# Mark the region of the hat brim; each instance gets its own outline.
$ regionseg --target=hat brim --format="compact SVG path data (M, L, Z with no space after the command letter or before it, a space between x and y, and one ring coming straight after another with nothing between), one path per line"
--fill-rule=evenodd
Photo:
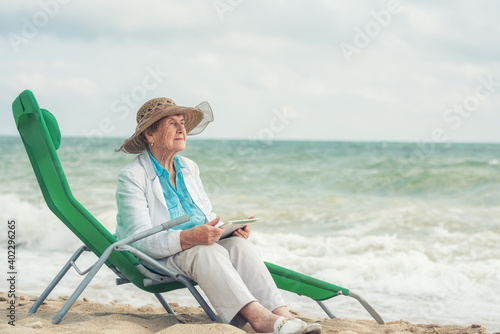
M138 124L135 132L131 137L124 141L123 145L118 150L133 154L140 154L146 147L146 140L142 134L152 125L163 118L174 115L184 115L184 124L187 135L200 124L204 118L204 111L198 108L185 107L174 105L165 105L157 108L157 111L151 113L143 118ZM193 134L201 132L199 131Z

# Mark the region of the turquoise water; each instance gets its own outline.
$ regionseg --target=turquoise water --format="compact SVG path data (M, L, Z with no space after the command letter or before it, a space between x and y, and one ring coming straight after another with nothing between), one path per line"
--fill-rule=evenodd
M500 144L439 144L333 142L253 141L191 139L184 154L198 163L205 188L213 203L214 211L224 220L239 219L254 215L262 219L253 228L252 239L267 260L349 288L365 297L387 321L402 319L417 323L464 324L480 323L492 332L500 330L500 204ZM20 139L3 137L0 141L0 210L19 222L20 253L26 269L36 273L42 282L37 284L19 283L24 291L37 295L57 270L45 257L62 258L76 247L77 241L45 206ZM112 151L122 143L120 139L70 138L64 140L59 154L74 196L109 229L114 231L116 210L114 199L117 172L134 157ZM356 303L345 298L337 298L328 303L339 317L370 319L369 315ZM109 298L128 303L144 303L143 295L111 297L105 292L114 289L111 278L109 284L89 290L90 298L109 302ZM319 308L303 298L285 294L291 308L312 316L324 316ZM183 294L173 294L175 301L190 304Z

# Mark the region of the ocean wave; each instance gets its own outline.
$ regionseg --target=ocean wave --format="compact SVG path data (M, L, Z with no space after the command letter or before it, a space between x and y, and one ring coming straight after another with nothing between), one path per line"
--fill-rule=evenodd
M16 195L10 194L0 194L0 211L5 213L8 219L14 219L16 222L16 246L22 249L31 249L43 251L74 251L76 246L83 243L71 232L69 228L50 211L43 199L36 201L27 201ZM101 213L95 217L113 233L116 225L115 218L116 214L114 210L108 210ZM6 244L7 233L0 234L0 243Z
M500 260L495 256L500 250L500 239L497 234L486 232L470 234L459 232L440 232L436 230L437 237L424 240L411 240L394 235L306 236L285 233L275 234L256 233L256 244L263 250L267 260L347 288L360 293L388 320L396 320L404 317L414 321L438 322L442 319L450 319L450 313L457 323L470 324L480 318L491 317L499 310L500 301L498 283L500 272ZM349 312L353 312L358 316L367 316L351 305L346 309L340 309L338 316L349 316ZM479 309L464 307L464 304L475 304Z

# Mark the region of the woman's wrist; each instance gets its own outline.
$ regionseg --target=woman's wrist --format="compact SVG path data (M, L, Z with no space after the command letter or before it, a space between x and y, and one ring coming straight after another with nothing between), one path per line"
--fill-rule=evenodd
M181 249L184 250L188 249L194 246L195 244L191 242L189 236L190 230L184 230L180 232L180 241Z

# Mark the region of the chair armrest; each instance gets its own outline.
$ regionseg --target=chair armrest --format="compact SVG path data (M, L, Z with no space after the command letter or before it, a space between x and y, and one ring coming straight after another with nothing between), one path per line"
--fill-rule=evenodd
M150 236L157 233L164 231L181 224L190 221L189 215L185 215L180 217L179 217L161 224L145 231L140 232L128 237L118 241L111 246L115 246L127 245Z

